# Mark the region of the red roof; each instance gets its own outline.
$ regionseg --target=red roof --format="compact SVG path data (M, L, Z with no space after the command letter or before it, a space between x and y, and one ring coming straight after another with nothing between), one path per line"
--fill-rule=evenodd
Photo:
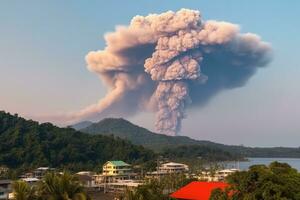
M221 182L202 182L194 181L176 191L169 196L177 199L196 200L209 200L211 193L213 190L219 188L223 190L224 189L229 186L227 183Z

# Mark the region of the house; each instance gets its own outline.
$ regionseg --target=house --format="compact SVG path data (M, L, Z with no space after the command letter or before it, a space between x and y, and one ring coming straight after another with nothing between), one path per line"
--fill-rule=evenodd
M211 172L203 171L198 178L199 180L204 181L224 181L226 177L240 170L236 169L224 169L222 170L218 170L213 173Z
M109 182L121 180L127 180L132 178L136 175L132 172L132 168L131 165L126 163L122 161L107 161L103 166L103 172L102 174L105 179L106 179L105 182Z
M81 172L77 172L75 175L84 187L91 188L96 186L95 179L95 177L96 173L91 171L79 171Z
M223 190L230 185L226 184L228 183L220 182L202 182L194 181L176 191L169 196L171 197L180 200L209 200L210 198L210 196L213 190L219 188Z
M171 162L167 162L169 163L165 163L161 165L158 169L159 169L159 172L166 173L183 173L188 171L189 169L188 165L183 164L179 163Z
M41 179L46 173L55 171L55 168L44 167L40 167L36 169L33 171L33 177L39 179Z
M12 190L12 181L10 180L0 180L0 200L8 199L8 196L9 194Z
M12 190L11 186L12 182L11 180L0 180L0 200L4 200L8 199L8 196L9 194Z
M24 181L30 185L34 185L38 183L40 180L41 179L35 178L21 178L22 181Z
M95 186L95 182L93 178L94 177L89 175L83 174L78 174L77 172L76 176L81 184L85 187L90 188Z
M77 172L76 174L81 175L85 175L92 176L96 174L95 172L91 171L79 171L81 172Z
M146 175L146 177L150 178L166 176L167 175L175 173L185 173L189 171L189 169L188 165L179 163L171 162L167 162L169 163L165 163L159 166L157 171L152 172L148 172Z
M218 181L224 181L226 177L234 173L240 171L237 169L223 169L225 170L221 170L217 171L217 174L216 174L218 178Z
M44 167L40 167L31 172L28 172L20 176L19 178L23 179L26 178L33 178L42 179L43 176L47 173L52 171L56 171L55 170L54 168Z

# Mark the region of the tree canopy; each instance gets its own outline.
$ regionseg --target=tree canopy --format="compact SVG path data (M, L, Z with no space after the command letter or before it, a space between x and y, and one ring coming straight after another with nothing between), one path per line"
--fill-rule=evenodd
M34 121L24 119L15 115L11 115L8 113L0 112L0 165L15 169L27 169L41 166L45 166L61 168L67 168L70 170L93 169L100 166L108 160L123 160L130 163L142 163L153 159L156 155L150 150L148 150L141 146L131 144L131 143L122 139L111 136L93 135L82 133L71 128L60 128L48 123L40 124Z
M51 173L47 174L44 178L35 185L30 185L25 182L20 180L13 183L13 200L90 200L90 198L76 177L66 172L62 174L57 174Z
M269 166L261 165L257 165L251 166L249 170L245 171L237 172L232 175L228 177L227 181L232 185L227 191L222 191L218 190L214 191L211 197L211 200L277 200L300 200L300 173L295 169L285 163L273 162Z

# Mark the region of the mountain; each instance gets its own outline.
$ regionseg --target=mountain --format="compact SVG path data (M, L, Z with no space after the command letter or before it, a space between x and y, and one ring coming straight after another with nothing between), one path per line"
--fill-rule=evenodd
M186 152L192 152L191 150L196 148L201 151L205 148L210 151L219 151L228 152L234 155L240 155L246 157L289 157L300 158L300 148L278 147L268 148L254 147L256 148L233 145L226 145L207 141L191 139L191 138L184 136L169 136L155 133L150 131L146 129L133 124L128 121L121 118L107 118L97 123L93 123L93 124L85 128L80 131L92 134L111 135L117 136L123 139L129 140L134 144L138 145L142 145L147 148L151 149L157 152L167 151L168 156L172 151L172 154L176 154L180 151L181 155L186 155Z
M38 124L40 123L30 120L26 120L16 115L12 115L0 110L0 166L5 166L12 169L26 169L41 166L45 166L61 168L66 168L70 170L75 170L84 169L86 170L98 168L102 164L108 160L123 160L130 163L143 163L155 159L156 156L153 151L148 150L141 146L134 145L127 141L117 138L111 136L95 135L88 134L77 131L71 128L60 128L48 123Z
M93 124L93 122L89 121L83 121L78 123L77 123L73 125L69 126L70 127L76 130L84 129L85 128Z
M152 132L142 127L137 126L126 120L121 118L106 118L97 123L93 123L93 124L87 127L80 130L80 131L92 134L111 135L117 136L123 139L130 140L133 144L142 145L148 148L158 151L162 150L164 148L171 147L175 147L179 145L193 145L201 143L202 144L209 144L212 142L205 141L199 142L201 141L194 140L188 137L184 136L169 136Z

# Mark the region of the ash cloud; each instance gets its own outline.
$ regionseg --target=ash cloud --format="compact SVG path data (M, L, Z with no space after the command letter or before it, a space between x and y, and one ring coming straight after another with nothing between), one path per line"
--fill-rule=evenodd
M156 112L156 128L161 134L176 135L180 130L182 119L186 116L185 111L188 106L202 106L221 90L237 88L246 84L249 78L253 76L259 67L266 66L270 60L271 46L267 43L261 40L259 36L251 33L241 33L238 25L227 22L210 20L205 22L198 11L186 9L182 9L176 12L169 11L161 14L151 14L147 16L137 16L132 19L129 26L118 26L115 31L105 35L106 46L103 50L88 52L86 59L89 70L98 74L108 89L107 95L96 104L88 107L78 112L59 117L70 122L89 118L104 117L108 115L128 116L142 110Z

